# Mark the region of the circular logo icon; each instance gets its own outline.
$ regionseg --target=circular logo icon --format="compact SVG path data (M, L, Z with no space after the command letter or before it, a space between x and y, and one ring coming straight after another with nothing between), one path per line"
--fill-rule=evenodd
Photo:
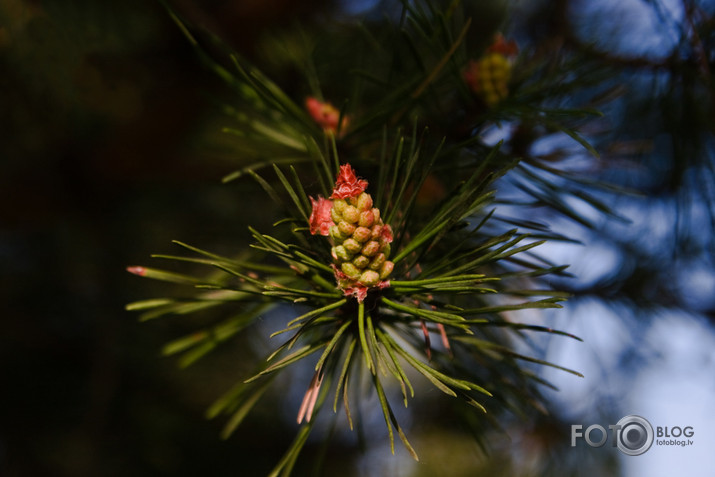
M625 454L632 456L640 455L648 451L652 444L654 439L654 434L652 426L645 418L635 415L629 415L620 419L617 424L616 440L618 449Z

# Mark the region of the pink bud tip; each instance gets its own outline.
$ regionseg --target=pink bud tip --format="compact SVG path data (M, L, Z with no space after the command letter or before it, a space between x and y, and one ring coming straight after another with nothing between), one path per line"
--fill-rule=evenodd
M323 102L313 97L308 97L305 102L306 109L313 120L327 132L334 133L337 131L340 118L340 111L331 104L327 102ZM340 127L344 128L347 126L347 118L345 116Z
M516 56L518 52L518 46L514 40L507 41L501 33L500 33L495 36L495 39L492 45L488 47L487 52L494 52L502 54L505 56L510 57Z
M140 276L145 276L146 274L146 270L144 267L138 266L130 266L132 267L127 267L126 270L130 273Z

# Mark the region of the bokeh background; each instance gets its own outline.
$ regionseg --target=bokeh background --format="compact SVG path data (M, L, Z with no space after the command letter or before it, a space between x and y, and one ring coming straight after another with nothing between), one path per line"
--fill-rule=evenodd
M222 185L219 179L241 165L219 133L222 121L215 102L224 100L220 82L206 69L159 1L78 1L0 0L0 296L2 303L0 349L0 476L111 476L266 475L293 438L296 397L267 403L229 441L218 438L223 423L205 420L205 408L243 373L243 363L260 354L268 342L242 340L184 371L158 353L163 343L192 329L185 322L168 320L141 324L123 306L129 302L166 293L168 288L126 274L125 266L146 263L149 253L169 251L174 238L228 255L248 243L247 224L267 227L273 220L256 187L246 183ZM393 458L383 439L365 443L366 451L356 453L351 436L335 439L325 457L325 475L417 476L542 475L707 476L715 466L715 268L713 232L715 205L712 68L715 61L715 4L704 0L622 0L488 1L475 6L483 21L501 23L522 48L561 48L601 63L615 94L601 108L605 116L584 133L601 153L593 178L627 190L603 189L598 195L619 217L601 213L576 200L571 206L590 220L589 228L561 215L541 212L554 230L581 240L580 245L546 244L540 251L553 262L570 264L574 278L553 283L575 294L564 309L539 319L582 337L586 342L544 341L547 358L584 373L585 378L542 371L561 391L548 393L550 418L504 422L510 438L494 433L492 453L486 455L467 437L439 420L439 400L429 396L407 419L410 436L423 458L417 465L399 450ZM266 39L299 21L311 25L380 13L381 1L182 0L171 4L194 24L203 25L251 61L271 69ZM570 447L570 424L613 424L627 414L640 414L656 426L694 427L693 447L655 446L641 457L628 457L611 448ZM569 153L575 161L595 161L556 134L532 145L532 153ZM296 475L310 475L322 447L311 440ZM278 83L290 88L294 72L283 71Z

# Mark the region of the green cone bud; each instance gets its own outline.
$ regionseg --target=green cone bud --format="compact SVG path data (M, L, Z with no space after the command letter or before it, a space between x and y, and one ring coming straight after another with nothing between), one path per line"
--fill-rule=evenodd
M372 210L367 210L360 213L359 221L358 222L360 227L365 227L369 228L373 226L374 220L374 216L372 212Z
M512 66L511 61L502 53L493 51L488 53L479 60L470 62L467 73L465 71L465 78L470 88L477 96L481 97L488 106L493 107L509 95L508 84L511 78Z
M338 227L340 231L346 238L354 233L356 228L355 225L349 223L345 221L341 221L340 223L339 221Z
M382 223L381 220L380 210L376 208L373 208L372 210L374 218L374 223Z
M365 269L370 263L370 259L367 257L363 255L358 255L352 262L357 268L361 269Z
M350 262L345 262L341 264L341 271L351 279L356 280L361 276L361 271Z
M371 230L371 238L374 240L378 239L381 236L382 232L382 225L377 224L379 225L374 225Z
M359 280L364 286L371 287L377 285L380 279L380 275L376 272L372 270L367 270L362 273Z
M376 241L370 241L362 248L361 253L363 255L368 256L366 257L371 257L377 254L380 250L380 244Z
M344 261L349 261L352 259L353 255L346 250L344 246L340 245L333 247L334 256L338 257L339 260Z
M337 225L335 225L330 228L330 237L337 243L341 243L350 235L346 235L342 233Z
M369 264L369 268L373 270L379 270L385 262L386 260L386 255L383 253L378 253L372 260Z
M367 241L371 236L371 230L365 227L357 227L352 235L352 239L353 238L359 242L363 243Z
M357 208L361 211L367 211L372 208L373 202L371 195L364 192L358 196L357 203Z
M347 238L343 243L344 248L349 252L354 254L360 252L362 245L354 239L352 238Z
M384 280L385 279L390 275L393 270L394 266L394 263L390 261L385 261L380 270L379 277Z
M338 215L342 216L343 212L347 206L347 202L343 199L336 199L334 200L333 201L333 205L332 210L336 212ZM339 221L339 219L337 220L334 219L335 223Z

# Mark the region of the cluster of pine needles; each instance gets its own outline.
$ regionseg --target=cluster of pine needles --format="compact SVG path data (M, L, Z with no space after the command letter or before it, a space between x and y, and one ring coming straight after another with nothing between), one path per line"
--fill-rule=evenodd
M249 228L254 244L229 258L177 241L185 255L155 255L161 259L205 265L208 273L196 276L153 267L129 267L136 274L185 286L185 297L148 299L127 305L145 321L164 316L226 310L222 321L166 344L164 354L179 355L184 367L231 340L273 309L290 310L283 327L271 335L276 344L254 374L238 382L208 410L209 417L227 415L224 438L234 432L283 371L294 366L310 366L314 372L297 413L298 435L271 475L289 475L321 411L343 409L350 429L357 415L352 410L369 382L379 402L394 453L395 433L413 457L418 458L394 412L388 389L399 389L404 407L428 384L489 420L492 410L510 410L518 414L541 407L540 387L550 386L535 369L534 363L577 373L524 352L536 332L575 337L539 323L525 324L531 309L559 308L567 294L549 288L547 278L566 275L565 266L550 263L533 250L546 240L569 240L532 219L533 207L551 206L571 217L575 214L555 191L569 190L551 181L576 179L537 157L521 158L523 135L506 135L504 141L487 145L481 133L505 123L537 135L546 130L571 137L594 152L572 126L594 116L591 110L559 110L547 106L556 93L568 94L576 64L541 68L542 60L522 53L515 63L507 98L495 106L482 101L466 88L463 69L490 37L470 29L471 20L458 1L442 10L430 2L403 2L400 19L358 23L323 32L337 44L353 44L350 71L342 70L345 99L328 129L304 105L305 95L327 105L320 85L332 77L321 62L320 38L298 28L286 41L305 45L307 53L293 56L303 61L307 94L297 98L231 51L220 61L215 58L224 45L204 32L205 40L170 12L207 66L226 82L234 93L234 102L223 107L237 157L250 163L225 177L226 182L256 181L284 215L277 218L272 231ZM363 300L347 295L337 285L330 240L310 233L311 197L329 197L341 165L349 163L368 184L368 189L394 235L390 259L395 264L387 286L370 288ZM499 216L498 188L509 179L521 187L522 201L506 204L523 212L521 217ZM588 200L584 187L573 186Z

